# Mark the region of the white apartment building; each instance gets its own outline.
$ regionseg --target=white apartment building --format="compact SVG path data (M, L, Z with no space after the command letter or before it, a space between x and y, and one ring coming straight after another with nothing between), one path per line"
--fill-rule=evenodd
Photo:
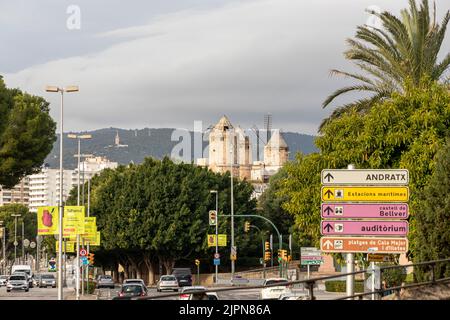
M77 187L78 179L78 171L80 174L80 185L82 185L84 179L86 181L92 178L96 174L107 168L114 169L118 167L118 162L112 162L105 157L89 157L80 163L80 167L73 170L72 180L72 184Z
M28 206L29 202L29 178L25 177L15 186L11 189L3 189L0 185L0 206L11 204L22 204Z
M55 206L59 205L60 183L60 170L58 169L43 168L41 172L29 176L29 208L31 212L37 212L37 208L40 206ZM74 170L63 170L63 202L67 199L73 186L72 178Z

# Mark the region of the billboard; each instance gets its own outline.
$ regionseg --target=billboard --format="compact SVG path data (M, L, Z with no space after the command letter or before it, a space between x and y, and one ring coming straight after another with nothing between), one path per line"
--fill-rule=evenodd
M54 235L58 234L59 220L59 211L57 206L44 206L42 207L38 207L37 216L38 227L37 234L40 235Z

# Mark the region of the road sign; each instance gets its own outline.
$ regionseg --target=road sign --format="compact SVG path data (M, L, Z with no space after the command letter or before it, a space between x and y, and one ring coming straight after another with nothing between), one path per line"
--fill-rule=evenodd
M343 237L321 237L321 251L329 253L338 253L342 252L349 253L390 253L395 254L406 253L408 249L408 242L407 238L381 237Z
M233 246L231 247L230 260L235 260L233 261L237 260L237 247L235 246Z
M409 225L408 221L396 220L387 221L365 220L358 221L354 220L323 220L321 223L321 231L322 235L353 235L376 236L404 236L408 235Z
M18 246L18 242L16 241L15 240L13 244L15 245L13 246Z
M323 261L322 254L320 250L314 247L302 247L300 252L301 264L302 265L319 265L323 263Z
M220 254L219 253L215 253L214 255L214 259L219 259L220 258Z
M36 243L35 242L31 242L30 245L30 246L32 249L36 247Z
M409 188L401 186L386 187L374 186L322 186L321 193L322 201L327 202L350 202L354 201L356 202L360 201L367 202L399 202L408 201L409 197Z
M218 246L220 247L227 246L227 235L225 234L219 234L218 237ZM217 235L213 234L214 235L208 234L207 238L208 242L208 247L216 246L216 236Z
M80 258L80 261L82 265L88 265L89 263L88 258L85 256L84 256Z
M28 239L24 239L23 241L23 245L26 249L30 244L30 241Z
M392 256L387 254L368 254L368 262L388 262L392 261Z
M403 219L407 219L409 215L409 206L405 203L376 203L372 204L350 203L323 203L321 207L321 214L322 218L372 218Z
M409 171L405 169L383 169L379 170L371 169L367 170L363 169L356 169L352 170L344 169L340 169L334 170L326 169L322 170L321 177L322 184L327 185L378 185L409 185Z
M214 265L220 265L220 259L214 259Z
M87 255L87 250L85 249L80 249L79 254L79 255L83 257Z

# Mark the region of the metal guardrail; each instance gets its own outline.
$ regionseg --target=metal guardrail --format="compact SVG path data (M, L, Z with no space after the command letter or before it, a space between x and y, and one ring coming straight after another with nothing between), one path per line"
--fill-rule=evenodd
M431 273L432 279L429 281L398 286L381 289L374 291L366 292L337 298L333 300L343 300L357 298L361 299L365 296L375 294L381 295L385 292L392 291L398 292L403 289L422 286L430 284L449 282L450 278L435 279L435 266L439 263L450 263L450 258L446 259L401 265L380 267L380 278L384 270L397 269L401 268L404 269L409 267L424 266L426 265L431 266ZM261 289L270 287L291 286L299 284L303 284L309 293L309 300L315 300L314 292L314 288L317 282L337 278L341 278L350 275L364 274L368 273L372 274L374 272L371 269L367 270L363 270L335 275L326 276L302 280L288 281L281 283L277 283L270 285L263 285L239 287L209 289L195 292L196 294L201 293L234 291L238 290ZM149 300L180 296L181 293L172 293L170 294L166 294L151 296L131 298L131 300ZM130 300L130 298L114 298L118 300Z

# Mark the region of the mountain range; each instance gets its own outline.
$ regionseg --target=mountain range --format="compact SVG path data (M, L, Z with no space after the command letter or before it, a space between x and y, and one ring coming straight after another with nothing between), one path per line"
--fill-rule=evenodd
M166 156L170 156L175 146L185 143L187 149L191 146L191 155L187 154L187 159L195 162L196 158L201 158L201 148L198 148L196 155L194 152L194 141L201 141L201 133L196 133L185 131L180 134L185 136L187 141L183 140L175 129L169 128L153 128L135 129L105 128L92 131L76 132L69 132L76 135L85 134L93 135L91 139L85 139L81 140L81 153L105 157L112 161L122 164L128 164L132 162L136 164L141 163L145 157L152 157L160 159ZM318 151L314 144L314 136L291 132L283 132L283 136L290 150L289 158L293 160L297 151L306 154ZM68 139L67 134L64 138L64 168L69 169L74 169L77 165L77 139ZM58 138L54 145L52 150L44 162L51 168L59 168L59 134ZM263 157L263 146L265 143L265 134L260 133L260 161ZM252 143L252 147L254 151L253 161L257 161L256 154L256 134L250 137ZM120 140L120 145L116 145L115 138L118 133ZM203 145L204 150L208 146L208 142L204 140ZM207 149L203 157L208 157Z

